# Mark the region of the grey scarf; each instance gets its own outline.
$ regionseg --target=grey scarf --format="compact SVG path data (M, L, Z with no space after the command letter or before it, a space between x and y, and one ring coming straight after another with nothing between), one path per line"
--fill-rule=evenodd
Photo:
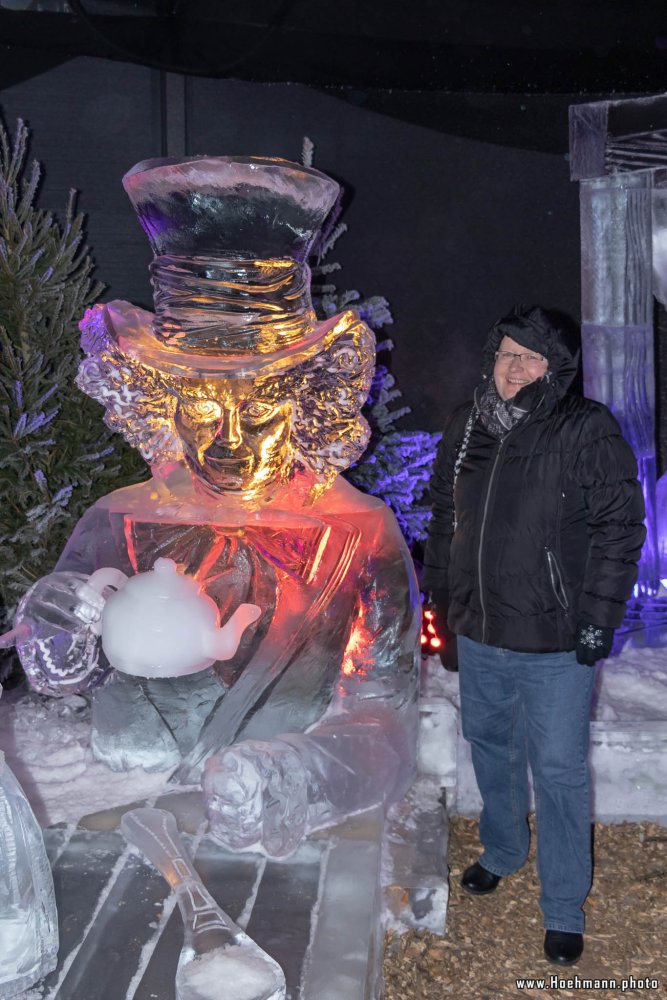
M525 416L529 408L516 405L513 398L503 400L497 390L494 379L490 377L479 394L477 403L479 410L481 422L486 429L496 437L501 438L514 427L517 422Z

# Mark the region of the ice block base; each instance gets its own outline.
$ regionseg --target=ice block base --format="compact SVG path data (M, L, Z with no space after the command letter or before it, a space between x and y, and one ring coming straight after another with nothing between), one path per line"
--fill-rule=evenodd
M255 854L235 855L224 851L201 834L205 827L200 793L172 793L150 803L173 812L206 886L222 908L285 970L288 1000L375 1000L380 994L382 949L381 936L380 858L383 823L382 810L368 810L333 829L313 836L290 858L277 862ZM44 832L52 865L61 925L61 946L57 968L40 985L40 1000L173 1000L176 965L183 937L180 916L163 878L127 845L117 830L121 815L138 803L86 816L73 831L56 826Z

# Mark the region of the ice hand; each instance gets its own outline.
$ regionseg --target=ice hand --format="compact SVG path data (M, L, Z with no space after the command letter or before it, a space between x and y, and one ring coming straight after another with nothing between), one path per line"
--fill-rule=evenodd
M87 583L83 582L76 588L76 595L79 603L73 607L72 612L76 619L83 624L90 626L99 635L101 631L101 622L105 601L100 592L90 587Z
M86 577L82 574L70 572L56 572L43 577L33 585L20 602L17 614L17 620L39 623L56 631L63 630L74 631L82 625L88 626L99 622L105 603L100 593L88 586Z
M306 771L295 749L279 740L269 741L251 740L242 742L218 752L207 761L202 781L212 836L225 847L235 851L259 850L273 857L284 857L294 852L306 834L308 803L308 780Z
M29 629L26 638L17 640L17 650L23 667L32 686L44 693L56 695L70 694L88 689L105 671L98 663L97 635L105 601L98 592L87 586L87 576L72 572L56 572L41 578L25 594L18 606L15 624L25 624Z

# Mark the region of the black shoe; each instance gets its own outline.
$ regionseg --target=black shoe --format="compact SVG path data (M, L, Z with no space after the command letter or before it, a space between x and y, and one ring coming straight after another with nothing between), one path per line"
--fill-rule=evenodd
M570 965L576 963L581 956L584 948L584 939L582 934L570 932L565 932L554 930L546 930L544 944L544 953L549 962L560 965Z
M472 894L479 895L490 893L496 889L500 881L501 877L486 870L479 862L476 862L466 869L461 879L461 883L462 887Z

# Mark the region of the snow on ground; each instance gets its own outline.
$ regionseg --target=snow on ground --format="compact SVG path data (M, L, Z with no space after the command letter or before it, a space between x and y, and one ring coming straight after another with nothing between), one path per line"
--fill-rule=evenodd
M76 821L89 813L167 792L167 774L150 774L139 768L123 773L113 772L93 758L89 743L90 711L84 698L49 699L19 690L5 692L0 702L0 745L42 825ZM591 758L595 781L596 818L619 821L625 818L655 818L667 823L667 649L626 648L598 669L597 695L593 718ZM456 747L451 717L443 732L442 758L439 773L446 773L448 755L458 782L456 811L473 815L478 809L478 795L465 744L460 738ZM445 672L433 657L425 665L425 696L443 698L458 708L458 674Z
M599 721L622 722L667 721L667 648L654 649L626 647L619 656L607 660L599 670L596 703L593 718Z
M90 710L85 700L77 695L62 699L43 698L35 694L15 690L3 693L0 703L0 749L5 752L7 762L21 784L40 823L45 826L61 822L73 822L90 813L146 798L164 791L168 774L148 774L140 768L124 773L115 773L93 759L90 743Z

